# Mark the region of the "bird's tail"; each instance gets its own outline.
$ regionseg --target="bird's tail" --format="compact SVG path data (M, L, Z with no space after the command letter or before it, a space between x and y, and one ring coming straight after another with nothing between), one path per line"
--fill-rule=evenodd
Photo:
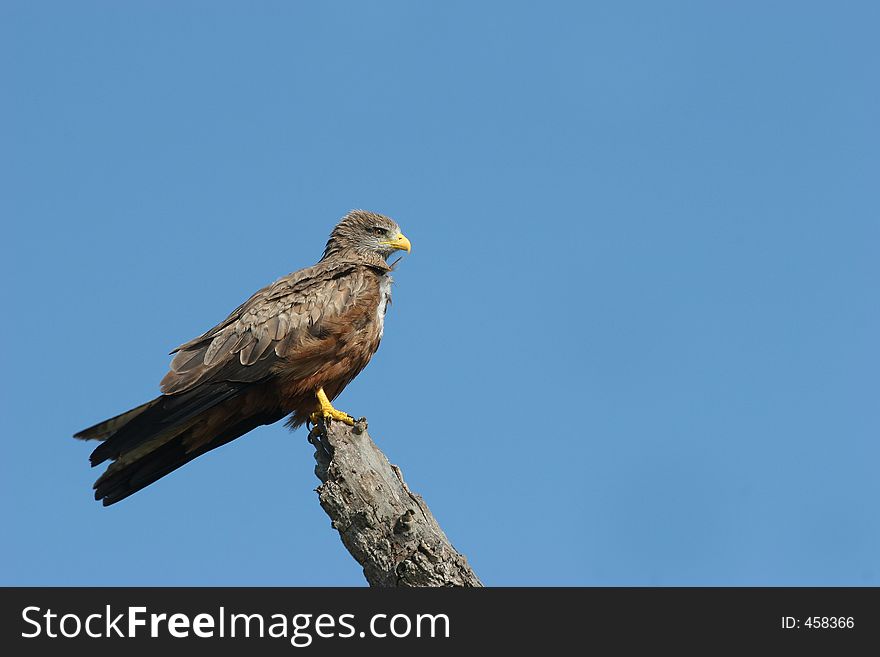
M197 457L234 439L260 425L275 422L283 417L283 412L262 409L252 415L231 414L224 402L251 392L248 384L225 382L200 386L190 391L172 395L164 395L75 434L75 438L103 440L90 456L92 467L109 460L113 461L94 484L95 498L106 506L122 500Z

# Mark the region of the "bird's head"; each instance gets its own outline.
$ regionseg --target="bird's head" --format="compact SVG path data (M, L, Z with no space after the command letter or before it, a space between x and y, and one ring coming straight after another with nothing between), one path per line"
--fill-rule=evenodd
M332 232L325 248L324 258L332 255L352 252L366 259L374 259L378 256L383 261L396 250L410 251L411 247L410 241L404 236L396 222L386 216L363 210L352 210L338 223Z

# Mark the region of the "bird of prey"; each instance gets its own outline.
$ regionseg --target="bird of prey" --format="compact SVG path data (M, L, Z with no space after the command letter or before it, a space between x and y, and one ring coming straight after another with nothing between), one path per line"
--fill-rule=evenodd
M102 440L90 457L92 466L112 461L94 485L95 498L107 506L122 500L206 452L223 445L261 425L273 423L289 415L288 423L292 429L306 422L337 421L353 425L353 417L334 408L331 403L370 360L380 344L392 280L387 259L395 250L410 251L411 244L391 218L371 212L353 209L334 227L319 263L290 274L260 290L209 331L174 350L170 370L160 382L162 396L75 434L75 438Z

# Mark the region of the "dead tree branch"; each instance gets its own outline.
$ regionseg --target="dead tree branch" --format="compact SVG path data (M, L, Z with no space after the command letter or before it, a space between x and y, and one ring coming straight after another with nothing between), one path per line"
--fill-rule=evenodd
M420 496L410 491L402 476L400 469L390 463L368 435L365 420L361 420L353 428L338 422L315 426L309 435L310 442L315 446L316 474L322 483L317 490L321 506L329 516L345 547L363 568L364 575L371 586L395 587L400 586L422 587L445 586L479 587L483 585L468 564L466 558L455 550Z

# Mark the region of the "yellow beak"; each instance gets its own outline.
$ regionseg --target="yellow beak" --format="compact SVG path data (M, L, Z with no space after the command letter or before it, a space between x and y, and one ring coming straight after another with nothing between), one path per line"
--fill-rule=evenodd
M411 244L409 240L400 232L397 237L392 240L384 241L381 243L387 245L397 250L404 250L409 253L411 250Z

